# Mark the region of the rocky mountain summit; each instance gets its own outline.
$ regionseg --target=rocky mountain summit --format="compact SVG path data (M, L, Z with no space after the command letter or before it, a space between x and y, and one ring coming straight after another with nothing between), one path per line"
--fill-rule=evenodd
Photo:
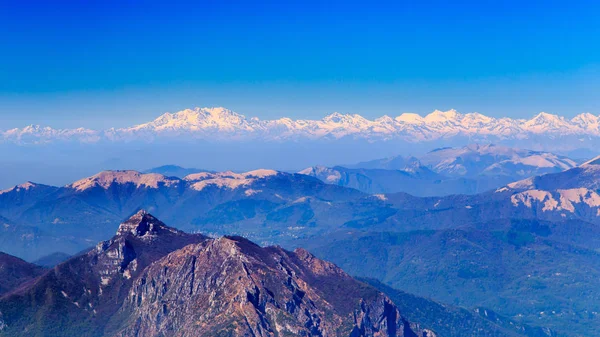
M150 266L135 282L120 312L131 317L130 324L118 336L155 336L166 335L195 336L417 336L434 336L434 334L406 321L391 301L381 293L353 279L333 264L318 259L306 251L301 249L291 252L275 247L262 248L241 237L222 237L186 247L172 253Z
M93 248L58 265L26 286L10 292L0 299L1 336L29 336L33 335L46 336L102 336L106 326L119 308L134 280L149 264L175 250L190 244L206 240L205 236L198 234L188 234L168 227L145 211L139 211L121 225L113 239L101 242Z
M406 320L389 298L373 288L353 279L333 264L318 259L303 249L290 252L278 247L263 248L241 237L224 237L213 239L197 234L188 234L169 227L145 211L139 211L121 225L113 238L100 243L94 248L60 264L28 284L0 297L0 336L283 336L382 336L414 336L433 337L435 333Z

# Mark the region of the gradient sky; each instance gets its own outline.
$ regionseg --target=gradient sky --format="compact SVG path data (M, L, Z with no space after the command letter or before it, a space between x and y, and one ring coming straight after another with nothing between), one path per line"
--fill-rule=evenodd
M476 111L493 116L530 117L541 110L568 116L583 112L600 113L600 35L599 4L592 1L458 1L353 2L349 1L257 1L253 2L199 1L195 4L173 1L147 1L142 6L135 1L32 1L0 1L0 130L33 123L61 127L84 126L94 128L119 127L147 121L164 112L197 106L224 106L249 116L272 118L287 116L295 118L320 118L331 112L358 113L371 118L408 112L427 113L435 109L457 109L464 112Z

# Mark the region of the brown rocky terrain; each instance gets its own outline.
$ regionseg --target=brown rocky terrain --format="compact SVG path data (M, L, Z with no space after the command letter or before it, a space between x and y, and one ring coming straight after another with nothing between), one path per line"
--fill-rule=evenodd
M121 311L130 314L132 320L129 326L118 336L349 336L433 336L434 334L406 321L391 301L379 291L353 279L333 264L318 259L303 249L290 252L278 247L262 248L247 240L239 237L224 237L188 246L172 253L153 264L136 280Z
M208 238L197 234L189 234L170 228L146 212L140 211L120 226L115 237L57 266L23 287L16 289L0 298L0 336L300 336L386 337L397 336L436 336L433 332L408 322L389 298L370 286L353 279L333 264L320 260L301 248L290 252L278 247L262 248L241 237Z
M102 336L107 325L118 310L134 280L148 265L171 252L190 244L203 241L207 238L198 234L188 234L168 227L145 211L140 211L121 224L116 235L110 240L99 243L95 248L61 263L27 285L8 293L0 299L0 336Z

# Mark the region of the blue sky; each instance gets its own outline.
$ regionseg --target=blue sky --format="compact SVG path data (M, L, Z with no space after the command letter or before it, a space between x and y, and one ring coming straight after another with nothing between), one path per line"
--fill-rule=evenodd
M149 120L164 112L195 106L225 106L247 115L268 118L287 116L295 118L317 118L334 111L356 113L369 117L406 112L426 113L434 109L456 109L466 112L477 111L494 116L529 117L542 110L569 116L585 111L600 114L600 25L597 15L600 5L581 1L465 1L461 2L433 1L388 2L310 1L295 2L271 1L250 2L200 1L195 4L173 1L148 1L143 5L130 1L1 1L0 6L0 31L9 33L0 35L0 130L33 123L62 127L83 126L97 128L128 125Z

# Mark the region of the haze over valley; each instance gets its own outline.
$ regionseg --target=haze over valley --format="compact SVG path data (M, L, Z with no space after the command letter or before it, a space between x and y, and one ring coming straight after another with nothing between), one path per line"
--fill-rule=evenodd
M288 249L305 247L357 276L380 280L389 286L470 310L489 310L500 316L486 328L505 332L506 324L522 326L511 333L529 335L589 335L588 329L598 323L596 298L600 270L598 266L600 197L597 186L600 176L600 159L579 161L553 153L520 149L497 145L470 144L462 147L437 149L418 157L395 156L343 166L314 166L296 173L265 169L242 172L206 170L167 165L140 172L132 170L104 171L62 186L26 182L0 192L1 241L4 252L31 261L62 261L86 251L100 241L109 239L122 221L140 210L145 210L188 233L202 233L210 237L235 235L247 238L261 245L280 245ZM44 271L29 268L24 277L34 277ZM569 291L559 290L568 283ZM569 300L578 299L575 307Z

